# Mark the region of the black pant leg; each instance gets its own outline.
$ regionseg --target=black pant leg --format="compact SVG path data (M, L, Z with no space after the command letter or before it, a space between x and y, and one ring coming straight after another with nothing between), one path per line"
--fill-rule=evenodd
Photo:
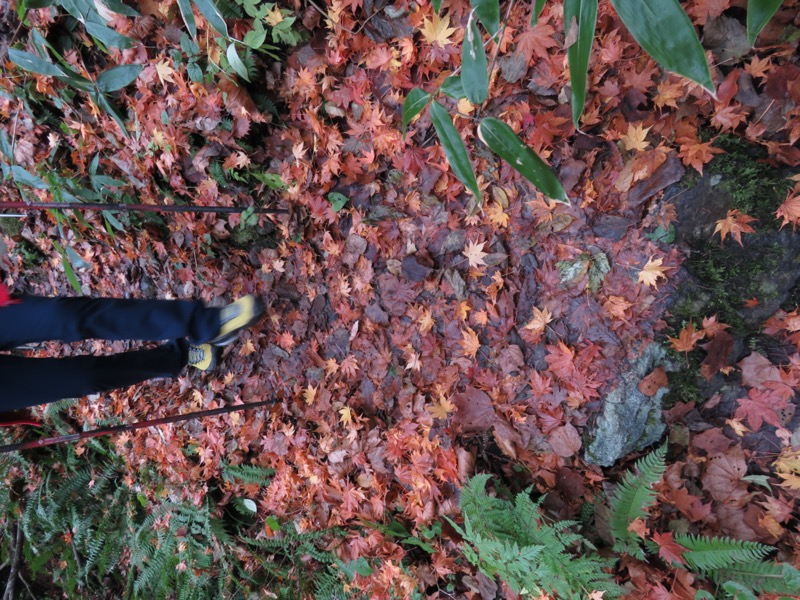
M187 350L185 341L179 340L148 350L141 350L105 356L84 355L60 358L30 358L0 354L0 410L12 410L51 402L66 398L81 397L91 394L129 386L153 378L176 377L187 363Z
M70 342L86 339L129 340L159 340L187 338L194 343L202 343L216 336L220 326L220 308L207 307L200 301L96 298L76 297L78 298L21 296L18 303L0 308L0 348L12 348L23 344L51 340Z

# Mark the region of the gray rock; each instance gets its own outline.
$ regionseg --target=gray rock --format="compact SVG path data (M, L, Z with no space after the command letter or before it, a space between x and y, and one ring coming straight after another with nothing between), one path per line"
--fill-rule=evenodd
M651 342L621 376L618 386L608 393L604 399L603 406L590 434L592 440L586 448L585 457L587 462L607 467L612 465L621 458L631 453L642 449L658 441L664 433L665 427L661 411L661 401L669 388L663 388L650 398L637 389L642 379L664 360L667 352L659 345Z

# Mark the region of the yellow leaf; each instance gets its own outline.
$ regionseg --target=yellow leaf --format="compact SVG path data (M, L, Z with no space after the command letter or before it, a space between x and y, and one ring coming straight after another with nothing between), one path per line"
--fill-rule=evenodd
M435 323L434 319L433 319L431 310L428 308L424 308L420 313L417 321L419 328L420 333L424 334L430 331L433 327Z
M500 227L507 227L509 222L509 215L504 212L503 208L499 203L495 202L488 206L487 206L486 210L489 222Z
M463 338L461 344L464 355L468 357L474 357L480 347L480 342L476 332L468 326L462 333Z
M651 127L645 128L642 125L636 126L629 124L627 133L621 139L624 148L628 151L634 150L641 151L645 150L650 144L645 139Z
M458 30L450 27L450 18L448 14L440 18L438 14L433 14L432 19L425 19L421 29L422 35L429 44L437 43L441 48L453 42L449 38Z
M304 400L307 405L313 404L316 399L318 389L309 384L303 391L303 396Z
M478 268L486 265L484 258L488 253L482 251L486 242L477 243L473 242L470 242L462 253L468 260L470 268Z
M743 437L746 433L750 431L742 422L740 419L726 419L725 423L730 426L739 437Z
M545 307L545 309L541 310L534 306L533 311L533 319L523 328L537 333L542 333L548 323L550 323L553 319L552 313Z
M351 409L347 405L338 410L340 417L340 423L347 424L352 423L353 414Z
M469 115L473 112L475 108L473 104L466 98L463 98L458 101L457 106L457 110L462 113Z
M248 356L256 352L256 349L252 340L248 338L242 345L240 349L238 354L243 357Z
M431 416L438 419L447 419L450 413L454 412L456 410L456 406L447 398L440 396L439 401L434 403L427 409Z
M659 278L667 279L664 273L672 267L662 267L663 257L656 260L651 256L648 262L638 274L638 282L643 283L656 289L657 289L657 283Z
M173 83L175 82L173 76L175 72L168 60L165 58L155 64L156 72L157 75L163 86L166 82Z
M269 12L264 19L267 24L273 27L278 25L284 21L284 17L279 8L275 6L272 11Z

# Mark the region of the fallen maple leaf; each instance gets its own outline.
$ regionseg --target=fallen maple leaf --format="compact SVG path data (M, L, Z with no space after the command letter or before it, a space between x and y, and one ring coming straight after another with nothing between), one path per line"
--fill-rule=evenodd
M738 242L740 246L743 246L741 237L742 233L755 233L755 231L749 224L750 222L757 221L757 219L741 212L737 209L728 210L727 217L716 221L716 226L712 235L719 232L721 236L721 242L724 242L726 236L730 234L734 240Z
M442 47L452 43L450 37L458 30L455 28L451 28L449 14L441 17L435 12L431 19L425 19L421 28L421 32L426 41L430 44L437 44Z
M448 418L449 415L458 409L455 404L447 398L441 396L437 402L435 402L427 409L431 416L435 418L444 420Z
M793 196L791 190L782 204L778 208L776 211L776 216L783 219L781 226L782 229L786 224L791 223L794 230L799 223L800 225L800 193L795 193Z
M175 71L168 60L165 58L155 64L156 73L162 85L165 85L167 82L174 83L174 75Z
M651 144L645 139L651 127L645 128L641 125L635 126L630 123L626 134L620 138L624 148L628 151L634 150L639 151L643 151Z
M475 357L477 352L480 347L480 342L476 332L468 326L465 330L462 331L462 338L461 344L462 350L465 356L473 358Z
M672 267L662 267L663 257L656 260L651 256L649 260L638 275L638 282L653 287L657 290L657 283L659 278L667 279L664 273Z
M486 242L482 242L478 243L474 242L470 242L462 253L468 260L470 267L474 268L478 268L486 265L484 258L489 254L483 251Z
M343 406L338 412L340 415L340 423L345 424L351 424L353 417L352 409L347 406Z
M686 565L682 555L687 549L675 541L672 532L661 533L657 532L653 536L653 540L659 547L659 556L669 564L676 563L682 565Z
M697 332L693 323L689 323L686 327L683 328L677 338L668 337L668 339L675 350L679 352L689 352L694 349L698 341L705 337L705 332L701 331Z
M303 391L303 396L304 400L307 405L313 404L316 399L318 389L309 384Z
M533 318L528 324L524 326L525 330L533 331L535 333L542 333L548 323L550 323L553 319L552 313L545 307L543 311L534 306L533 311Z

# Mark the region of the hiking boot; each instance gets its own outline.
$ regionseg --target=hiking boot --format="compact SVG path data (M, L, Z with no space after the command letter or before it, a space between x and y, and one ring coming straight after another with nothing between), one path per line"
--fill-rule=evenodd
M261 300L253 295L247 295L221 309L220 318L220 330L217 336L207 342L215 346L224 346L233 342L244 328L248 327L258 321L264 313L264 306Z
M188 365L196 368L201 371L207 372L213 370L216 366L216 352L213 346L208 343L198 345L188 345Z

